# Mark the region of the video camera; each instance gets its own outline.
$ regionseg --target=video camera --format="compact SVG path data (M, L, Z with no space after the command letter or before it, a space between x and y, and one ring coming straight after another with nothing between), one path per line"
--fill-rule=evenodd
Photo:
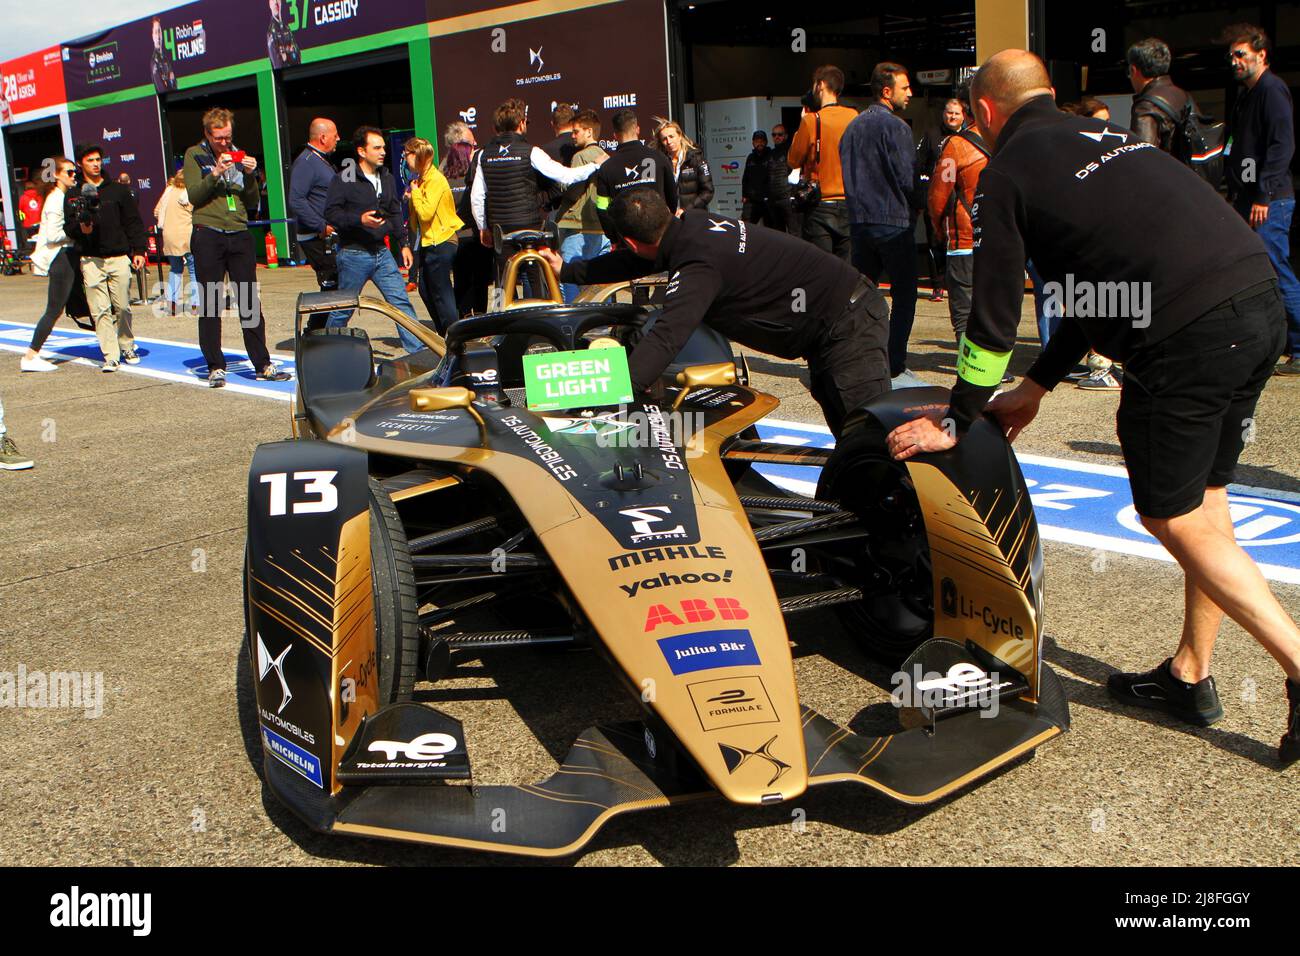
M94 183L83 183L77 195L69 197L66 202L67 213L79 224L92 224L96 222L100 206L100 198L98 188Z

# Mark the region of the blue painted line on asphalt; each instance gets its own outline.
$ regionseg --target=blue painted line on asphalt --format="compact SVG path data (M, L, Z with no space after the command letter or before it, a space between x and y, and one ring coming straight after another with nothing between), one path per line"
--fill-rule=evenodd
M1126 473L1121 467L1026 454L1017 454L1031 492L1043 539L1085 546L1100 552L1121 553L1165 561L1173 559L1139 524L1133 509ZM1228 490L1238 542L1255 558L1268 579L1300 584L1300 494L1234 485ZM207 366L195 344L150 338L136 338L142 364L122 367L121 372L206 387ZM296 382L259 382L245 352L227 348L228 390L286 401L293 398ZM99 366L101 355L93 333L57 328L43 349L57 360ZM816 447L833 447L833 440L825 426L771 419L757 425L763 439ZM803 494L814 495L820 469L805 466L759 465L758 470L779 485ZM0 349L21 353L27 348L33 325L0 320ZM292 356L275 356L286 369L294 371Z
M1134 511L1126 471L1120 467L1020 453L1016 454L1028 484L1043 539L1085 546L1101 552L1121 553L1172 562L1172 558L1140 524ZM1249 552L1269 579L1300 584L1300 495L1233 484L1229 489L1229 500L1238 543ZM763 440L791 442L816 447L834 447L830 433L820 426L770 419L757 425ZM756 468L778 485L800 493L814 495L820 469L806 466L761 465ZM1104 558L1096 567L1104 568Z
M208 367L196 344L144 337L136 337L136 346L142 362L136 366L122 365L121 372L207 388ZM78 328L69 329L56 326L41 350L56 362L69 362L96 367L102 365L102 355L95 334ZM266 395L288 401L293 398L296 381L279 382L259 381L245 351L223 348L227 363L227 390L249 394ZM28 347L34 325L0 320L0 349L21 353ZM293 357L273 354L275 361L291 373L295 371Z

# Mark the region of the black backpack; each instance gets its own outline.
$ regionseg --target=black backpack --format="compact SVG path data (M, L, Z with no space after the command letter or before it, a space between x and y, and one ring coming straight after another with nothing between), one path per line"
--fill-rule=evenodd
M1173 122L1174 130L1171 141L1171 154L1192 169L1214 188L1219 189L1224 179L1224 148L1226 137L1226 123L1212 121L1211 117L1198 112L1193 99L1189 96L1181 110L1175 110L1169 102L1157 94L1147 93L1137 100L1151 103Z

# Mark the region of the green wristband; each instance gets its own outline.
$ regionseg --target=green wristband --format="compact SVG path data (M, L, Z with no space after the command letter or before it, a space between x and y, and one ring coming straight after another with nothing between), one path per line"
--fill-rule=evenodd
M610 207L611 197L598 195L594 197L595 206L599 210L604 210Z
M958 378L980 387L996 386L1001 383L1009 363L1011 351L999 353L983 349L970 341L963 334L959 346L959 357L957 366Z

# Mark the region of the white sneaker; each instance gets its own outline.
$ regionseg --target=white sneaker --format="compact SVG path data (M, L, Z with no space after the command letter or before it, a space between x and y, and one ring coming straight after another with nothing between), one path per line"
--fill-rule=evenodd
M45 360L39 356L32 358L23 355L20 361L20 370L23 372L52 372L58 369L57 365Z

